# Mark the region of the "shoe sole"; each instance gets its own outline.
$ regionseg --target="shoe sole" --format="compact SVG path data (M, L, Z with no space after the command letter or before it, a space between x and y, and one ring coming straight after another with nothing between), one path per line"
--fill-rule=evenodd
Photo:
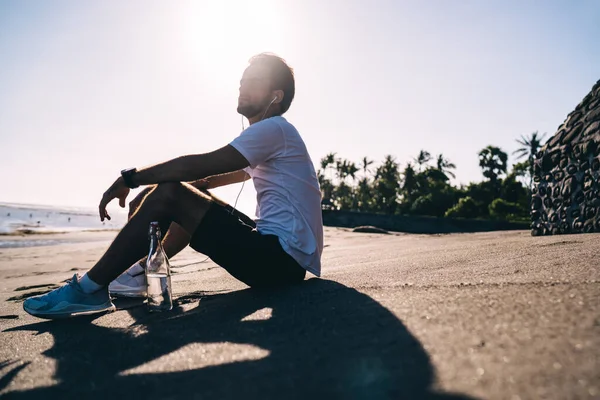
M116 297L135 298L144 298L146 297L146 293L125 292L117 292L109 291L110 295Z
M98 306L86 306L85 305L86 309L81 311L67 311L63 310L53 311L47 312L30 309L24 305L23 307L25 311L31 315L39 318L50 319L61 319L94 314L113 312L117 309L111 302L109 306L106 303Z

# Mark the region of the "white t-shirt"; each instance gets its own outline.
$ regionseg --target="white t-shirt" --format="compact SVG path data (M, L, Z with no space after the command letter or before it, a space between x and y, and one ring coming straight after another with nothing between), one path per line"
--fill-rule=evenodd
M253 124L242 132L240 136L229 143L246 158L250 165L245 171L251 176L257 193L256 225L260 234L274 234L278 237L283 249L289 254L302 266L316 276L320 276L321 265L320 260L323 248L323 229L321 205L321 193L313 164L302 139L295 127L281 116L275 116Z

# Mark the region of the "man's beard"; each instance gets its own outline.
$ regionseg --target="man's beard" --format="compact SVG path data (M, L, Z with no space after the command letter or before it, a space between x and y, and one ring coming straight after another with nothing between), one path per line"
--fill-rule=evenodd
M244 105L238 105L237 110L238 113L249 119L256 116L261 112L261 108L259 106L251 104L248 104Z
M238 113L249 119L255 117L260 114L265 112L266 106L267 108L268 103L266 103L261 105L251 104L238 105L237 110Z

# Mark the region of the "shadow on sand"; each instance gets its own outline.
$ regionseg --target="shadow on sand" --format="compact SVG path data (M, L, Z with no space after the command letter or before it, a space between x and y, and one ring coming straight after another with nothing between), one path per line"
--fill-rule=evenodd
M90 323L94 318L82 318L62 321L46 321L11 329L52 333L55 345L43 354L58 361L55 376L60 383L54 386L6 393L6 398L17 399L60 398L96 398L267 399L323 398L328 399L468 399L461 395L436 392L432 387L435 379L434 370L427 354L421 345L395 316L371 298L336 282L319 279L310 279L301 284L284 290L260 291L249 289L223 294L183 296L178 299L179 304L200 300L198 306L185 312L179 307L166 314L148 314L143 306L127 310L137 322L127 329L106 328ZM193 343L220 343L224 342L251 345L263 349L263 358L199 367L193 364L203 357L200 345L187 352L171 353ZM120 374L168 354L172 356L161 371L160 365L148 372ZM248 320L243 318L266 307L272 308L272 316L264 320ZM170 365L185 365L191 362L192 367L175 372L163 372Z

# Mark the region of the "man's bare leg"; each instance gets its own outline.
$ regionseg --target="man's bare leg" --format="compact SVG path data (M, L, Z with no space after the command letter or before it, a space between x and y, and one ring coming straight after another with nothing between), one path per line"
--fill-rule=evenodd
M168 258L172 258L173 257L187 247L191 239L190 234L183 228L175 222L172 222L168 230L164 236L162 243L163 247ZM209 197L212 202L222 205L226 205L226 203L211 193L207 190L198 190L202 193ZM148 257L144 257L144 259Z
M172 222L167 232L164 234L162 242L163 247L168 258L172 258L173 257L187 247L191 239L190 234L184 229L176 223ZM137 210L139 209L145 198L155 186L151 186L146 188L137 195L129 204L129 215L128 219L131 219ZM225 205L226 203L211 193L207 190L199 190L203 193L210 197L211 200L218 204ZM137 262L145 263L147 256L147 254Z
M158 221L162 230L166 231L174 221L183 232L175 233L169 252L179 251L189 243L189 238L199 225L212 201L209 196L188 184L182 183L163 183L153 188L145 197L126 225L119 233L104 255L88 273L89 278L98 284L103 286L107 285L130 266L144 256L147 250L147 237L149 224L153 221ZM183 241L183 233L187 234L185 245L181 248Z
M162 241L163 247L168 258L172 258L173 257L187 247L191 239L190 234L184 229L176 223L171 223L169 228ZM145 255L144 259L148 257Z

